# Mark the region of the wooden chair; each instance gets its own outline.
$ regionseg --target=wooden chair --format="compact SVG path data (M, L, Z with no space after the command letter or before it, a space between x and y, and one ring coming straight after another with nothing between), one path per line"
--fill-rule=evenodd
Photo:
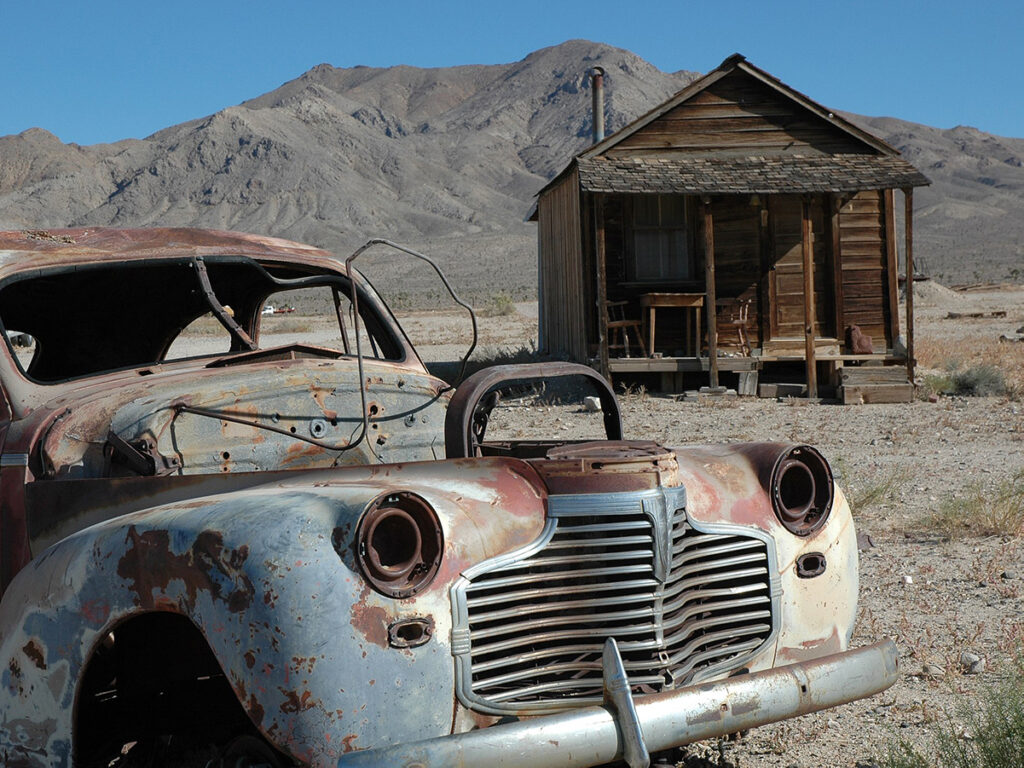
M625 314L625 307L629 305L629 301L605 301L605 307L608 331L608 350L622 349L626 358L630 357L630 328L636 333L636 340L645 358L648 354L643 340L642 327L642 321L638 319L628 319Z
M743 356L748 357L752 354L748 336L749 324L749 308L754 299L751 298L735 297L716 300L717 314L717 327L721 336L724 332L733 331L736 335L737 344Z

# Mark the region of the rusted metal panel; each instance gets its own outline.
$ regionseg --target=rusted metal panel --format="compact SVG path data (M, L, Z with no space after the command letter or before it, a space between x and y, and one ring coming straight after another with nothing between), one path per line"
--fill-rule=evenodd
M346 751L440 736L452 730L453 674L450 651L449 586L468 565L533 541L542 528L545 492L539 478L523 463L507 458L341 469L310 484L301 478L204 500L180 502L109 521L69 537L35 560L16 578L0 606L1 657L8 662L0 695L0 753L39 766L68 765L71 740L71 703L90 651L122 621L146 611L172 611L188 616L202 631L247 713L265 736L304 764L329 765ZM445 553L431 588L400 602L377 593L362 580L350 547L357 519L372 499L391 489L413 489L437 511L444 528ZM395 649L389 641L389 629L399 622L428 618L435 624L428 643Z

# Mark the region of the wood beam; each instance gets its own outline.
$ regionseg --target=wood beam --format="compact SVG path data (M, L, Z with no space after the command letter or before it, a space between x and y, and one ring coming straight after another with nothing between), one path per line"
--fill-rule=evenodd
M915 367L916 363L914 355L914 298L913 281L914 273L913 250L913 188L904 188L905 205L906 291L907 370L909 383L914 384ZM893 314L897 313L896 307Z
M818 398L815 348L815 317L812 230L810 212L810 199L805 195L801 200L802 218L803 289L805 333L805 353L807 376L808 398Z
M828 200L830 215L827 219L830 245L830 257L829 262L832 273L834 302L834 334L842 346L845 338L843 281L842 266L840 217L843 200L840 195L828 195Z
M898 289L898 270L896 248L895 210L894 189L888 189L884 191L886 254L886 279L888 290L887 302L889 306L888 323L889 339L892 345L899 334Z
M758 294L758 318L760 345L763 349L766 341L771 338L770 315L774 307L770 296L772 280L771 273L771 255L769 231L769 216L767 199L762 199L759 209L759 220L758 224L759 240L760 275Z
M714 229L710 196L704 196L703 201L705 240L705 283L706 287L709 370L710 387L715 388L719 387L717 352L717 317L715 277Z
M604 197L600 194L593 194L595 233L596 306L599 320L599 336L598 341L601 373L611 384L611 374L609 364L608 333L607 290L605 236L604 205Z

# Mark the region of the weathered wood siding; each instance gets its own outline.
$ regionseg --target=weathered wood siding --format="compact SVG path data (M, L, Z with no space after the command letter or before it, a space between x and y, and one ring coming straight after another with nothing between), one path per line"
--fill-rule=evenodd
M780 195L770 197L770 221L773 234L771 260L770 335L771 339L788 338L804 338L804 297L802 243L802 204L798 195ZM816 197L811 201L810 212L812 231L815 313L815 336L821 338L834 335L832 275L828 269L827 240L824 236L824 215L822 198Z
M538 200L538 242L542 301L539 310L541 317L541 348L557 356L565 356L574 361L585 362L587 358L587 345L584 306L584 281L586 277L583 263L581 238L580 201L578 174L574 168L558 183L543 193Z
M666 151L683 152L687 151L742 154L750 151L799 154L834 153L870 153L874 150L799 104L787 98L747 73L734 71L608 150L606 155L611 157L638 153Z
M887 218L892 216L891 210L887 215L886 196L882 191L861 191L842 206L839 210L842 320L844 327L838 331L844 336L846 326L856 325L867 335L872 337L874 352L880 352L892 347L890 289L890 248Z
M736 325L742 304L747 302L746 336L751 347L759 347L761 343L759 289L762 274L760 247L760 207L751 207L749 196L715 197L712 202L716 272L716 282L718 343L720 347L737 348L741 344ZM703 237L698 240L703 251Z

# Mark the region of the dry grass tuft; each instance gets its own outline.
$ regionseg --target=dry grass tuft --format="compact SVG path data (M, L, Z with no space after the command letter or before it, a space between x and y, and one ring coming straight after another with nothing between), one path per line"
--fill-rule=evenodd
M958 709L957 718L940 718L933 729L931 744L923 751L903 739L895 744L881 764L886 768L1020 768L1024 745L1024 677L1019 661L1001 685L985 692L979 705L965 700Z
M892 499L896 491L906 487L912 478L911 472L906 467L893 467L873 481L865 484L852 480L847 480L850 484L849 490L850 506L855 513L861 513L881 503Z
M1024 535L1024 470L990 490L979 484L969 486L959 493L945 496L940 502L938 508L924 519L923 526L947 539L963 536L995 536L1014 537Z

